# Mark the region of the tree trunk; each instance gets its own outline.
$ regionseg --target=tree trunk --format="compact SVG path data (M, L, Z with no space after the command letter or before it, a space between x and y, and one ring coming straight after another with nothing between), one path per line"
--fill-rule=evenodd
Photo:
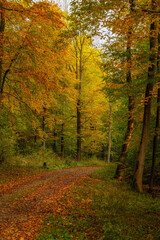
M3 68L2 66L3 58L3 53L4 37L5 21L5 19L3 7L3 4L0 0L0 106L1 108L2 98L2 86L3 74L3 70L2 72ZM3 151L0 157L0 163L4 162Z
M34 143L37 143L37 135L35 135L34 138Z
M77 106L77 161L80 161L81 159L81 114L80 103L80 99L78 99Z
M2 86L2 80L3 78L2 73L3 75L2 71L3 67L2 68L3 56L3 51L4 37L5 21L4 11L3 6L3 4L0 0L0 102L2 98L2 90L1 92Z
M54 136L52 148L55 153L57 153L57 149L56 140L57 136L56 127L56 119L55 122L55 126L53 130L53 138Z
M141 136L141 140L137 160L137 168L134 177L134 185L138 190L138 191L142 193L143 191L143 186L142 181L144 168L144 164L147 147L149 138L149 128L150 124L151 108L151 102L153 86L153 81L155 77L156 61L157 56L156 51L156 43L157 43L155 34L156 32L156 24L154 19L152 17L151 21L150 30L150 54L149 58L148 77L148 83L146 87L145 98L144 110L143 123L143 127ZM152 0L152 9L155 9L156 3L155 5L155 0Z
M128 106L128 125L123 144L121 153L118 159L118 163L115 176L118 180L122 180L124 175L125 162L125 158L127 157L129 145L130 145L131 138L133 130L134 122L133 117L134 103L134 99L133 95L129 95L128 98L129 99ZM127 38L127 58L126 60L127 64L126 81L129 86L132 81L131 76L131 70L132 64L131 57L132 57L131 53L131 49L132 41L131 42L132 34L132 26L130 26L128 31ZM130 13L132 14L134 7L134 1L132 0L130 0ZM130 92L130 89L129 90Z
M159 126L160 118L160 81L159 84L158 92L157 101L157 108L156 121L155 134L153 140L153 147L152 162L151 173L149 187L149 191L152 192L153 188L154 179L154 175L156 163L156 153L157 149L158 135Z
M55 128L53 131L54 140L53 141L53 146L52 147L54 152L57 153L56 139L57 135Z
M145 156L147 148L149 137L149 130L151 111L151 99L152 95L153 85L152 83L148 83L146 88L145 99L144 113L143 122L143 127L142 132L141 141L139 149L138 157L137 162L137 169L134 178L134 184L137 189L138 187L139 192L143 192L142 179L143 175L144 165Z
M64 122L61 126L61 158L64 158Z
M156 153L157 149L158 135L159 128L160 116L160 80L158 83L157 101L157 108L156 119L155 134L153 140L153 147L152 162L151 173L149 187L149 191L152 192L153 188L154 179L154 175L156 163ZM160 74L160 31L158 34L158 50L157 73ZM160 30L160 22L159 24L159 32Z
M78 82L78 91L77 108L77 161L81 161L81 129L81 100L82 82L82 54L83 50L84 38L83 41L80 37L80 46L78 46L77 38L76 41L76 48L75 46L76 52L76 78ZM78 64L78 49L79 51L79 67Z
M108 149L107 162L110 163L111 148L111 132L112 118L112 106L110 102L110 109L109 124L109 129L108 134L109 142Z
M129 103L128 107L129 111L128 124L127 131L126 131L124 143L122 147L122 151L120 155L118 160L118 164L116 172L116 176L115 176L118 180L122 180L124 175L125 162L124 161L127 156L128 152L128 150L130 143L133 130L134 122L133 118L134 102L134 98L133 96L129 96Z
M43 107L44 113L43 111L42 125L42 129L45 134L45 121L46 109L47 108ZM46 142L44 138L43 139L43 144L42 145L44 149L46 146Z

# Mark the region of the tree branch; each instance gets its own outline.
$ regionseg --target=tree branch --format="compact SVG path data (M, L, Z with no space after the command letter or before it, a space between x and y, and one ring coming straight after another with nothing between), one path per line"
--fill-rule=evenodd
M4 86L7 75L10 71L13 64L16 60L17 59L19 54L21 53L19 52L17 52L14 57L11 61L9 66L7 70L5 71L2 81L2 85L0 91L2 94L3 92ZM19 49L19 50L22 49L22 45Z

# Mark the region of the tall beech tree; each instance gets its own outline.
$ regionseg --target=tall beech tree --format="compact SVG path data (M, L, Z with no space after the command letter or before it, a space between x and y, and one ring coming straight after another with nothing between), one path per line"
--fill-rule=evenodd
M83 65L82 67L83 49L86 37L85 34L85 29L83 25L83 16L79 10L79 6L80 2L76 0L77 1L72 1L71 8L70 21L70 25L72 33L74 43L75 57L75 67L76 67L75 71L77 83L78 96L77 99L77 146L77 161L80 161L81 159L81 146L82 142L81 133L81 107L81 101L82 85Z
M80 36L79 38L77 37L75 37L75 41L74 46L75 50L76 62L76 72L77 88L78 92L77 105L77 161L80 161L81 159L81 149L82 139L81 132L82 126L81 111L81 103L82 85L82 80L83 68L82 63L83 53L83 49L85 41L85 36ZM80 34L81 35L81 31Z

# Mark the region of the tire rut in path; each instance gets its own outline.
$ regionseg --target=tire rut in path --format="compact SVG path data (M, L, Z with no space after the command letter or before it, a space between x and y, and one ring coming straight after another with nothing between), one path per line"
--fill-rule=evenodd
M1 199L1 208L2 210L0 216L0 240L16 240L25 239L23 240L36 239L32 236L35 236L42 221L42 218L49 214L54 214L58 201L66 190L66 189L80 178L85 176L91 172L99 168L100 167L78 167L74 168L64 169L38 174L33 176L33 180L28 181L26 180L24 184L11 189L6 193L2 194Z

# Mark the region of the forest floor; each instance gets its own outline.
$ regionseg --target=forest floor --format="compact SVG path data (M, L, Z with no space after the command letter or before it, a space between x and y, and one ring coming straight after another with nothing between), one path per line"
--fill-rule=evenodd
M1 210L0 217L0 240L8 240L6 239L15 240L22 240L35 239L38 232L39 227L43 220L43 218L49 214L54 214L58 206L58 202L67 189L69 189L73 184L81 179L88 174L99 168L100 167L76 167L74 168L64 169L45 172L34 174L30 176L22 177L4 182L0 184L0 206Z
M0 217L0 240L72 240L153 240L160 240L160 193L159 189L155 189L154 194L150 194L145 190L143 195L134 191L128 182L119 182L113 178L116 168L116 164L112 163L102 167L75 167L49 171L42 168L30 168L19 166L0 166L0 206L1 210Z

